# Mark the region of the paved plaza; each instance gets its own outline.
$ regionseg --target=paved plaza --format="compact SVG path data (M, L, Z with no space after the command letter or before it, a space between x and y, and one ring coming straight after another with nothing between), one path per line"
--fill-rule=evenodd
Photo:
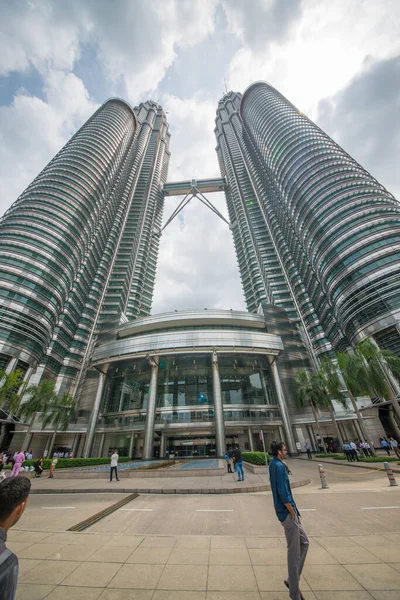
M68 528L124 498L124 493L84 493L73 489L67 494L32 494L27 509L19 523L9 533L9 546L20 558L20 573L17 600L84 600L274 600L289 599L282 581L287 577L285 541L282 528L275 516L270 492L239 494L143 494L81 533L67 532ZM400 594L400 487L389 487L385 473L366 469L349 468L344 464L326 465L329 490L321 490L316 463L292 458L288 463L295 479L311 479L311 484L293 490L311 543L302 580L302 589L307 600L399 600ZM46 485L65 486L66 480L46 480ZM74 480L78 487L85 482Z

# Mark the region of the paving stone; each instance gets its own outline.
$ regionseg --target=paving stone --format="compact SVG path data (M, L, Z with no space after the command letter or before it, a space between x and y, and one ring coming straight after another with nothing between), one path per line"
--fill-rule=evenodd
M53 544L41 543L37 543L32 545L18 553L18 556L22 558L39 559L53 558L53 559L57 560L56 555L63 548L64 544Z
M277 549L267 549L261 548L249 549L249 553L252 565L287 565L287 551L281 547Z
M129 547L133 550L140 545L144 538L143 536L131 536L119 535L113 537L108 541L106 542L105 546L115 546L122 547L124 546Z
M106 588L102 593L99 600L152 600L153 596L153 590L143 590L121 589L116 589Z
M141 542L140 547L153 548L173 548L176 542L176 537L160 536L155 536L153 537L145 537L143 541Z
M43 560L36 559L38 560L30 559L20 559L19 557L19 578L26 573L31 570L37 567L42 561Z
M81 564L78 562L43 560L37 568L31 569L19 578L20 583L55 585L60 583L77 568Z
M61 585L63 586L57 586L46 598L46 600L98 600L103 591L101 588L89 587L71 587Z
M206 591L177 591L155 590L152 600L206 600Z
M361 565L348 565L347 568L350 573L368 590L400 590L400 580L399 573L388 565L384 564L365 564Z
M277 565L273 566L255 566L253 567L257 581L258 586L260 591L280 591L282 592L286 590L286 594L288 595L287 589L283 582L287 577L287 567L282 565ZM303 577L301 580L301 588L304 592L310 589Z
M378 546L396 546L397 542L389 539L385 536L378 534L373 535L366 535L352 536L349 538L357 543L357 544L366 549L369 550L373 547Z
M313 539L326 549L333 548L340 548L357 547L360 545L355 541L349 537L341 536L317 536Z
M168 564L172 564L183 565L187 564L198 565L208 565L209 559L209 549L202 549L194 550L182 548L174 548L171 553L168 559Z
M211 540L211 550L218 549L230 549L228 548L236 549L246 549L245 539L232 536L230 537L219 537L213 537Z
M354 566L348 566L347 570L341 565L324 565L323 569L318 565L309 565L306 563L303 573L304 577L312 590L315 592L319 591L328 591L345 590L349 591L362 589L360 583L347 572ZM374 565L368 565L369 568Z
M372 600L373 596L364 590L362 591L320 591L315 593L315 597L319 600ZM309 593L306 597L308 598Z
M262 548L273 549L281 548L281 544L279 538L275 538L259 537L261 538L253 537L244 538L248 549L260 549Z
M171 552L171 547L162 547L158 548L154 547L140 547L135 550L128 555L126 562L129 563L154 564L165 564L167 561Z
M195 591L206 590L207 584L207 566L199 565L166 565L163 571L157 586L158 589L169 590L182 590Z
M42 600L47 597L50 592L54 589L54 585L28 584L18 583L16 596L16 600Z
M19 556L20 556L21 551L24 550L32 545L32 542L20 542L11 540L11 542L8 538L8 532L7 534L7 547L13 552Z
M385 562L391 562L396 563L400 562L400 557L399 548L396 544L396 546L373 546L369 547L369 551L374 555ZM365 560L364 562L369 562Z
M181 538L178 538L174 548L185 549L210 549L211 538L207 537L189 536L185 536Z
M260 596L261 600L288 600L288 591L284 592L260 592ZM307 594L306 599L309 600L316 600L317 596L312 592L307 590Z
M63 546L60 551L56 555L56 560L75 561L85 561L90 556L96 552L96 547L92 545L93 546L86 546L74 545L72 544Z
M112 580L108 586L110 588L129 588L139 590L154 590L157 586L157 585L164 567L160 565L132 564L125 564L120 569L116 577Z
M374 563L380 563L381 561L378 557L367 550L363 549L357 549L353 547L348 548L329 548L329 553L338 560L339 563L344 565L351 564ZM307 559L308 562L308 556Z
M236 592L228 591L230 592L218 591L208 591L206 596L206 600L260 600L260 596L259 592Z
M248 549L236 548L226 548L224 549L211 549L210 554L209 561L211 565L251 565L249 553Z
M371 591L372 597L376 600L397 600L399 599L399 595L398 591L381 591L377 592Z
M398 563L388 563L390 567L391 567L397 571L400 572L400 562L396 562Z
M128 547L104 546L94 552L87 560L89 562L122 563L126 561L128 557L132 554L132 548Z
M99 562L85 562L80 564L78 568L62 582L68 586L78 586L99 587L101 588L107 586L119 570L122 564Z
M310 546L307 555L306 560L306 564L314 564L318 565L333 564L338 564L337 560L332 553L331 550L328 551L322 547L315 547Z
M231 591L235 592L244 591L257 591L257 584L252 567L248 566L218 566L210 565L209 568L207 589L211 591Z
M49 537L51 537L51 533L47 532L29 531L22 531L18 538L18 542L25 543L38 543L47 539L47 543L49 543ZM7 535L8 538L8 532Z

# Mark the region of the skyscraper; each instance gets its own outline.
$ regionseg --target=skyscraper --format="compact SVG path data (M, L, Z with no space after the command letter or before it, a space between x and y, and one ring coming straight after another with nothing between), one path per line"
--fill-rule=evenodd
M126 320L126 316L146 316L150 311L163 206L161 184L166 181L169 158L169 137L167 121L161 107L152 102L147 102L133 109L121 99L111 99L101 106L40 173L0 220L0 350L3 366L19 367L25 370L36 368L35 381L44 377L57 380L57 390L74 392L81 381L100 322Z
M230 92L219 103L216 121L217 152L222 174L228 181L227 200L245 295L249 310L253 310L261 299L285 308L291 317L298 321L306 342L316 356L337 349L343 349L371 335L380 345L400 354L399 316L400 306L399 278L400 274L400 206L396 199L336 143L269 84L260 82L250 86L243 95Z

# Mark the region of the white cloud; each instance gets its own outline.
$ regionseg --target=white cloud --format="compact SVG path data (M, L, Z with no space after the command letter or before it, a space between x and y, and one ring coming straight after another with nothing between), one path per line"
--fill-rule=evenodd
M270 83L312 118L316 117L316 105L321 98L331 95L341 88L361 69L366 56L370 55L378 59L386 58L397 54L400 48L399 37L400 5L397 0L388 0L383 11L381 0L355 1L350 4L345 0L338 0L334 2L322 2L318 0L307 0L303 5L303 12L292 31L290 38L285 44L273 41L263 51L253 52L250 45L246 44L236 53L231 62L228 80L231 89L241 91L254 81L265 80ZM241 26L250 28L251 24L244 20Z
M90 99L83 82L73 74L53 71L45 81L45 100L18 93L11 106L0 106L0 215L10 205L46 164L94 111L97 107Z

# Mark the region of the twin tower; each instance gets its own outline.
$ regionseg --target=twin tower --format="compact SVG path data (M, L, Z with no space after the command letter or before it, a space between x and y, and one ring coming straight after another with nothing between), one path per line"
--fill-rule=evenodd
M58 153L5 213L0 222L0 366L11 372L17 365L32 384L44 378L57 380L57 391L80 394L99 332L150 315L170 154L168 124L163 108L150 100L133 108L120 99L111 99L101 106ZM292 322L296 323L312 360L350 346L371 335L379 345L400 355L400 205L396 199L326 134L268 83L252 84L243 94L228 92L218 103L215 130L219 163L248 312L255 313L263 302L284 309Z

